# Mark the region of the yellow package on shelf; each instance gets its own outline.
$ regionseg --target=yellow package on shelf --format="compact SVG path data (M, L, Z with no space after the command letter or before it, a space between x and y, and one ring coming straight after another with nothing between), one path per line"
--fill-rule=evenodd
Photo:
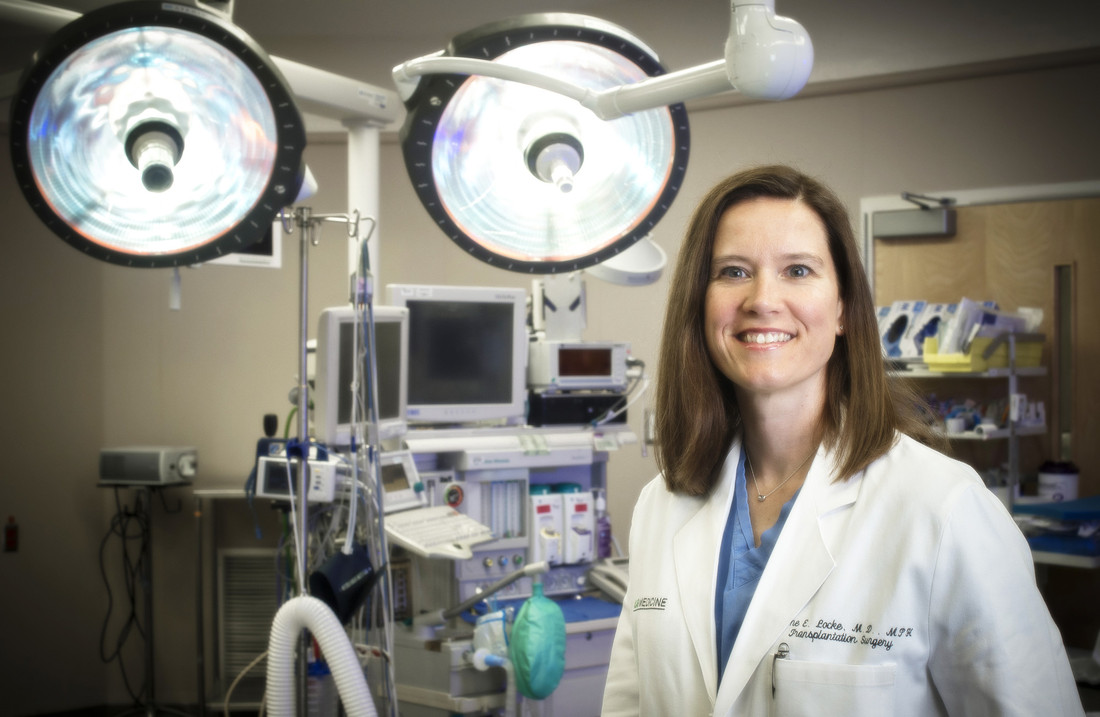
M979 337L972 341L969 354L955 353L939 354L938 349L938 338L926 338L923 347L923 360L931 371L948 372L980 372L995 368L1007 367L1009 363L1009 345L1007 340L1002 341L989 356L984 357L995 338ZM1042 341L1016 341L1016 368L1039 366L1041 358Z

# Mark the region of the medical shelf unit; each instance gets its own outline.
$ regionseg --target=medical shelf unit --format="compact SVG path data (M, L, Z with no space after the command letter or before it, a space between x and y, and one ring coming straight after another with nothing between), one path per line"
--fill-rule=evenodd
M1015 491L1020 481L1019 438L1023 436L1042 436L1048 431L1046 423L1038 425L1021 425L1016 401L1012 398L1019 393L1018 378L1047 376L1047 369L1042 366L1017 367L1016 346L1018 341L1043 341L1044 335L1033 333L1005 333L996 337L983 351L983 359L989 359L1002 344L1007 344L1007 355L1008 365L1003 367L991 367L981 371L936 371L925 368L915 368L893 372L897 375L916 380L923 379L1007 380L1007 392L1010 407L1007 424L1004 428L975 430L958 433L945 433L948 440L978 441L1007 440L1008 450L1008 469L1007 484L1011 491Z

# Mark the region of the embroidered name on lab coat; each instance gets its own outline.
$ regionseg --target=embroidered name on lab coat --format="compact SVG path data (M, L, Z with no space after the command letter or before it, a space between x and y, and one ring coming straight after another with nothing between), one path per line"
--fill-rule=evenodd
M806 619L791 621L787 638L806 639L812 641L828 641L860 645L875 650L880 648L890 652L896 640L902 640L913 636L913 627L892 626L881 631L875 630L873 625L860 623L847 630L841 622L830 620L817 620Z
M633 611L650 610L665 610L667 605L667 597L643 597L635 600L633 604Z

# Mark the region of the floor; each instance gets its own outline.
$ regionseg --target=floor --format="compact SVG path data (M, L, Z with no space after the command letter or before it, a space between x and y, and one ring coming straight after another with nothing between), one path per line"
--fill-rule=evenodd
M126 715L147 715L145 708L128 708L124 706L109 707L105 706L97 707L59 713L44 714L37 717L122 717ZM1100 686L1094 687L1079 685L1083 707L1090 717L1094 715L1100 717ZM203 717L195 706L165 706L165 709L156 711L156 717L178 717L182 715L186 717ZM253 711L232 711L233 717L254 717L257 713ZM221 709L209 708L206 712L206 717L215 717L222 714Z

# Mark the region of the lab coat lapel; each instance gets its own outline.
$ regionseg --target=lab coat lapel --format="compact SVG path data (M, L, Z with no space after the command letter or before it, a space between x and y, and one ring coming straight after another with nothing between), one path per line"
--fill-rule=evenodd
M673 540L676 582L683 615L710 699L714 700L717 690L717 653L714 612L715 587L718 553L729 511L741 447L740 439L735 439L731 447L714 493L703 504L699 511L678 531Z
M822 522L829 513L853 503L858 493L859 479L852 479L840 484L833 483L833 454L821 447L818 453L762 576L725 669L716 703L715 716L728 713L762 660L775 642L790 627L790 623L812 599L835 565L822 530Z

